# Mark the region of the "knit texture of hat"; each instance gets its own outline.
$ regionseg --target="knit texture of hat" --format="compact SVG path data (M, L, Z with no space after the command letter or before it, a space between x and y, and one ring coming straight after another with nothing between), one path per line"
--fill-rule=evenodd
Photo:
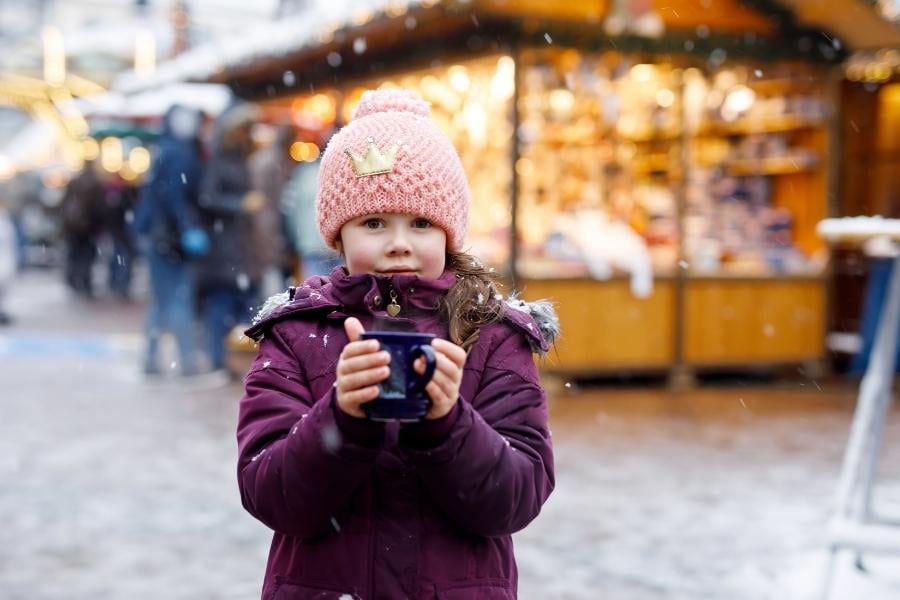
M429 105L411 92L404 90L379 90L365 92L349 124L332 137L323 155L320 168L316 204L318 225L325 242L333 249L342 225L355 218L374 213L406 213L424 218L446 231L448 250L461 251L467 229L470 195L464 171L459 157L447 136L429 119ZM356 176L348 150L358 157L366 157L370 137L379 152L387 155L395 144L399 144L391 171L372 175Z

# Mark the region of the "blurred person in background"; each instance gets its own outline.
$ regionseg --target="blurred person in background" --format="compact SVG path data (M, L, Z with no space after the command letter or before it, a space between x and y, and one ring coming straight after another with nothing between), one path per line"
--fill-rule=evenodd
M97 172L97 165L93 160L84 163L82 171L69 182L61 202L61 222L66 251L65 266L65 280L68 286L79 295L90 297L94 295L92 273L97 250L97 242L103 227L104 215L104 189Z
M341 264L340 256L326 244L319 231L316 219L316 196L320 163L320 157L311 162L302 162L297 165L285 187L282 200L289 236L299 257L302 274L301 280L317 275L328 275L333 269ZM315 142L322 149L332 131L328 130L317 136Z
M17 270L16 253L16 233L5 201L0 201L0 326L8 325L13 321L5 309L5 296Z
M252 276L261 280L262 290L261 297L267 297L284 289L285 283L293 274L296 258L287 237L286 220L281 205L284 188L296 164L290 155L290 148L296 138L296 131L293 126L283 125L276 129L273 143L257 151L250 157L250 172L254 189L265 197L265 204L253 215L251 237L252 252L250 257Z
M249 159L253 149L251 130L258 116L258 109L251 105L241 103L230 106L219 118L214 127L210 158L204 175L199 202L202 225L210 240L209 251L198 264L198 298L204 317L208 356L214 371L225 371L227 335L236 324L248 322L258 298L262 274L253 268L258 264L249 258L254 251L251 245L255 216L266 207L266 197L254 189L249 166Z
M137 192L134 186L125 181L120 175L114 174L105 182L104 207L104 227L111 243L111 250L108 263L108 287L114 295L126 300L130 297L133 263L136 252L134 240L128 223L129 217L134 208Z
M28 238L24 221L25 208L30 204L38 204L40 191L39 178L30 172L19 172L11 179L4 190L4 198L7 204L6 209L15 234L14 254L17 271L22 271L27 265L27 258Z
M191 262L208 250L209 241L197 222L197 205L203 166L199 136L202 118L197 110L175 105L165 115L162 132L157 144L150 172L141 190L134 217L134 229L139 238L139 244L147 259L150 277L150 297L145 325L146 345L143 368L147 375L160 374L159 347L162 334L168 331L175 335L180 361L180 373L188 377L198 372L194 338L195 321L195 283Z

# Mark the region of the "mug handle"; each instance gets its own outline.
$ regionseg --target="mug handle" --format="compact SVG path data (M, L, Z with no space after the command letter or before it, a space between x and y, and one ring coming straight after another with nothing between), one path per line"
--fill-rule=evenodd
M431 380L436 369L436 355L434 350L430 344L425 344L415 347L411 356L413 362L420 356L424 356L426 364L424 373L419 377L417 373L415 388L413 389L414 393L419 393L423 391L425 387Z

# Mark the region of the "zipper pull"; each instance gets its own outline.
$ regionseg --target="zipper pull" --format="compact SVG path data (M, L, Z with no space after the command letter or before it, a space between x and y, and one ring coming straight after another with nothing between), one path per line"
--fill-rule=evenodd
M392 288L389 293L390 295L390 302L386 308L387 312L391 317L395 317L399 314L401 310L401 306L397 302L398 297L396 291Z

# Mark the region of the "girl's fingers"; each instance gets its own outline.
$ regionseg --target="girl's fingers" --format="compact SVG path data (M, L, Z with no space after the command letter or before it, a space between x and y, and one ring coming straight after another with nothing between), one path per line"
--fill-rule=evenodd
M380 366L388 365L390 362L390 354L385 351L379 351L374 353L368 353L340 360L337 369L337 376L347 375Z
M349 317L344 322L344 327L349 341L352 342L359 341L361 334L365 331L359 319L353 317Z
M454 391L457 387L450 378L449 378L444 374L437 371L429 384L430 385L435 385L441 392L444 397L449 398L454 395Z
M343 393L360 389L378 383L387 379L390 373L389 367L385 366L372 368L343 375L338 379L338 390Z
M447 396L443 389L433 381L426 385L425 390L432 403L440 405L446 402Z
M440 353L446 355L455 365L461 369L464 366L466 358L466 351L451 342L436 337L432 342L432 346Z
M364 354L374 353L378 351L380 347L378 340L363 340L361 341L353 341L345 345L341 353L341 359L346 359Z
M379 395L379 388L376 386L371 386L347 392L342 395L342 404L345 406L356 406L374 400Z
M462 370L452 359L441 353L436 353L437 364L436 367L436 373L440 372L444 374L450 379L461 380L462 374Z

